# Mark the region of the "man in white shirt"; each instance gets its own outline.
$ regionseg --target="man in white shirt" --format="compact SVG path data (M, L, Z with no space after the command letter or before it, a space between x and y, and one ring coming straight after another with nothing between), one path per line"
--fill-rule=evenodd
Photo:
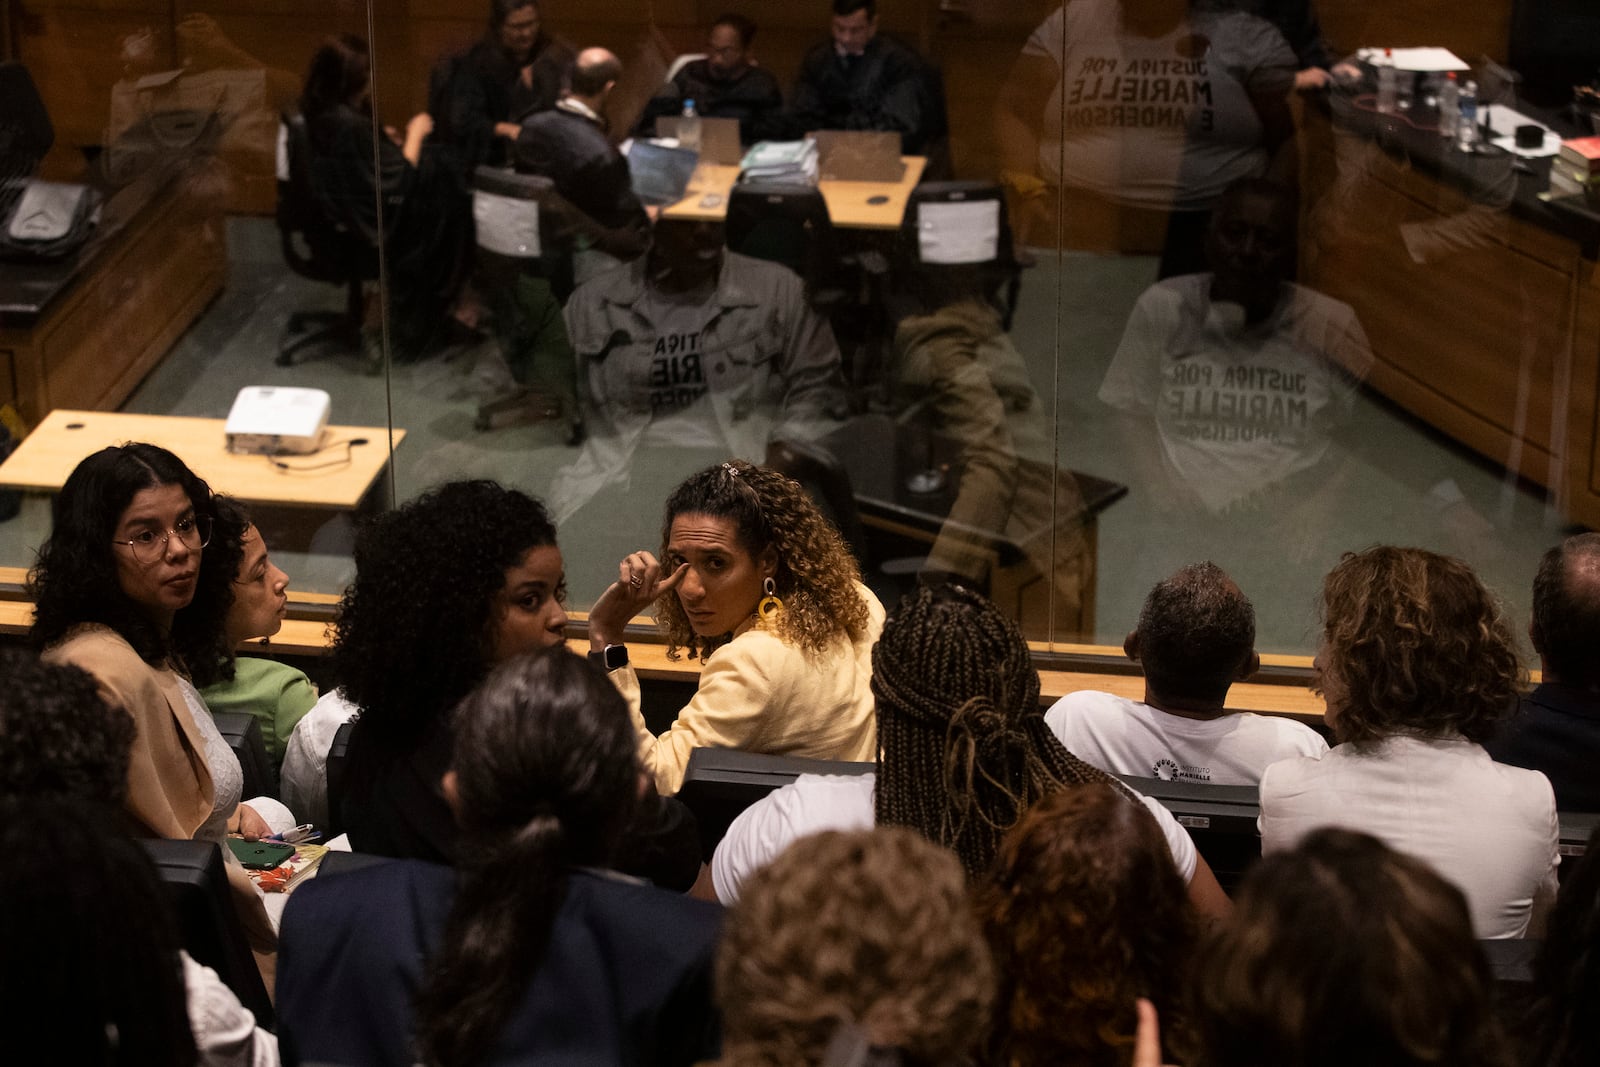
M1214 563L1188 565L1156 585L1146 599L1137 626L1124 641L1125 654L1145 669L1145 691L1142 703L1095 690L1067 694L1048 711L1045 722L1070 751L1096 767L1115 773L1197 783L1256 786L1268 764L1294 756L1320 757L1329 747L1313 729L1287 718L1227 711L1225 701L1232 682L1248 678L1259 669L1253 606L1236 584Z

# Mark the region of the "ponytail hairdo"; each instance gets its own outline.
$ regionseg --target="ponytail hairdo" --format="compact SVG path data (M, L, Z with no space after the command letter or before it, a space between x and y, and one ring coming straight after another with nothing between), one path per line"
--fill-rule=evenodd
M957 852L970 875L982 875L992 864L1003 836L1037 800L1064 785L1103 781L1126 793L1120 781L1075 757L1049 730L1039 704L1040 686L1027 643L1016 626L986 598L959 585L920 587L890 614L872 656L879 748L875 806L877 825L904 825Z
M635 736L625 702L612 684L580 657L559 647L518 657L500 666L454 712L455 809L461 833L457 891L446 928L417 997L417 1039L423 1063L445 1066L483 1062L546 951L573 867L607 865L638 801L640 774Z

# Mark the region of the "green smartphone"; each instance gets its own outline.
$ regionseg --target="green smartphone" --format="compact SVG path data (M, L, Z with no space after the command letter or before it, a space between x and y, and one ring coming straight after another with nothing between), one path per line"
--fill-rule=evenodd
M272 870L293 856L296 850L295 846L288 844L263 840L257 841L248 841L238 838L228 838L228 845L245 868L253 870Z

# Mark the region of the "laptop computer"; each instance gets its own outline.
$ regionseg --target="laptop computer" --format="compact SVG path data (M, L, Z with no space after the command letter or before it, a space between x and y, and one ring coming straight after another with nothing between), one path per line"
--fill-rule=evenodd
M627 157L633 191L645 205L671 205L682 199L693 176L698 160L697 154L690 150L666 146L643 139L633 139L629 144Z
M900 156L901 134L893 132L819 130L812 134L818 147L820 176L823 180L899 182L903 177L905 168Z
M723 165L740 165L743 153L737 119L701 117L700 157L705 162ZM658 118L656 124L657 136L667 138L677 138L681 117L672 116Z

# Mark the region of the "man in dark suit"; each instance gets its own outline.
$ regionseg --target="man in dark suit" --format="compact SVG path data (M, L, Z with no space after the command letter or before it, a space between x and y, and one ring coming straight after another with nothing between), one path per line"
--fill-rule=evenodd
M926 154L932 141L943 135L944 118L932 68L911 49L892 38L878 33L875 0L833 0L832 40L814 47L802 61L792 104L792 117L801 130L859 130L900 132L903 153Z
M1600 812L1600 534L1590 532L1569 538L1545 553L1534 581L1530 637L1541 662L1543 681L1521 700L1518 714L1506 723L1502 735L1486 747L1496 761L1542 771L1551 781L1560 811Z
M752 46L757 28L752 21L738 14L724 14L709 27L706 58L687 62L649 102L638 126L641 133L653 135L657 118L681 114L685 100L694 100L697 113L705 117L738 119L742 144L750 144L760 140L783 139L788 129L782 110L782 94L775 75L755 64Z
M562 198L595 225L584 225L577 266L578 283L602 267L585 267L583 252L596 251L613 258L611 265L634 258L649 244L649 219L633 188L627 161L608 140L604 115L605 104L621 73L621 63L609 50L591 47L579 53L571 71L569 89L554 108L524 118L513 149L517 171L549 177Z

